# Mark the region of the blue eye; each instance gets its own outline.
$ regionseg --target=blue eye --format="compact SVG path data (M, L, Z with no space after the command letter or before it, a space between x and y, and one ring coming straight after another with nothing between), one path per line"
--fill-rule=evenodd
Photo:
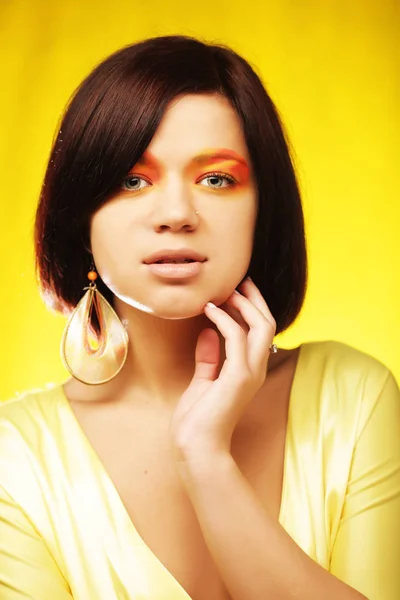
M206 176L198 182L202 185L202 181L209 181L209 185L205 186L213 189L218 189L223 188L230 187L236 183L234 178L225 174L219 173L211 173ZM223 185L225 181L228 185Z
M122 183L122 186L125 190L130 191L139 191L145 187L151 186L150 185L150 183L140 176L132 175L132 176L125 178ZM145 183L146 185L142 187L141 188L141 183Z
M198 183L206 187L213 189L218 189L232 187L237 183L235 179L227 174L219 173L210 173L202 178ZM139 191L152 185L144 178L136 175L132 175L123 179L121 186L126 191ZM202 183L207 182L209 183Z

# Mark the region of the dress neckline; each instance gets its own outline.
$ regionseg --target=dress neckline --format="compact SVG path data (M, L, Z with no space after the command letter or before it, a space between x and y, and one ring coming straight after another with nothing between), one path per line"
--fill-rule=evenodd
M133 533L135 537L148 552L154 560L163 570L178 586L181 589L183 597L187 600L193 600L186 591L162 562L152 551L141 536L135 526L118 492L116 487L104 465L85 433L75 415L63 388L63 384L57 384L54 389L58 392L58 399L71 425L74 429L76 434L80 439L82 444L92 459L92 464L94 464L99 477L107 489L107 493L113 498L114 505L118 507L123 519L126 524L126 530L129 534ZM297 396L297 390L300 386L301 376L304 369L306 349L311 343L308 342L300 344L289 397L287 424L284 451L283 474L281 500L278 521L282 526L285 520L287 497L288 497L287 480L290 441L292 438L291 431L293 427L293 405L296 401Z

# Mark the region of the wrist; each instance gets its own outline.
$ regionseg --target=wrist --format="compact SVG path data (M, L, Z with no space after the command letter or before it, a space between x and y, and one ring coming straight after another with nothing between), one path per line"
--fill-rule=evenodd
M188 485L206 483L214 480L234 467L235 463L230 453L206 448L192 448L181 452L181 458L175 463L178 472L184 483Z

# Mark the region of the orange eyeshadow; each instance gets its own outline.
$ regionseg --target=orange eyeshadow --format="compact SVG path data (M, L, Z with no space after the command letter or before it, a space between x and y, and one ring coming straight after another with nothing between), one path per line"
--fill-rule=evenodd
M211 160L208 162L203 164L201 170L202 174L206 168L206 170L217 171L222 171L233 176L239 183L245 183L248 181L250 173L248 166L238 162L235 160L216 161Z
M250 174L250 169L245 159L237 153L231 150L230 149L210 149L206 150L191 160L189 165L191 169L195 169L199 176L207 171L223 171L235 178L239 183L244 184L248 181ZM130 173L146 176L156 182L160 179L161 170L157 159L147 150L135 165L131 168Z

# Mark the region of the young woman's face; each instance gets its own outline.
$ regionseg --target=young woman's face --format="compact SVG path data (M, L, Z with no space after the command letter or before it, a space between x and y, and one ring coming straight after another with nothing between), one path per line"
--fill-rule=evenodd
M160 317L174 319L193 317L202 313L204 305L210 300L218 305L224 302L246 274L251 258L254 231L257 214L257 194L248 152L239 119L228 101L223 97L215 95L188 95L177 99L170 104L152 141L138 163L133 166L123 183L119 192L93 215L91 222L91 244L96 267L102 279L118 298L135 307ZM183 250L198 252L206 261L191 265L151 266L145 262L156 251ZM194 274L190 275L178 271L190 268Z

